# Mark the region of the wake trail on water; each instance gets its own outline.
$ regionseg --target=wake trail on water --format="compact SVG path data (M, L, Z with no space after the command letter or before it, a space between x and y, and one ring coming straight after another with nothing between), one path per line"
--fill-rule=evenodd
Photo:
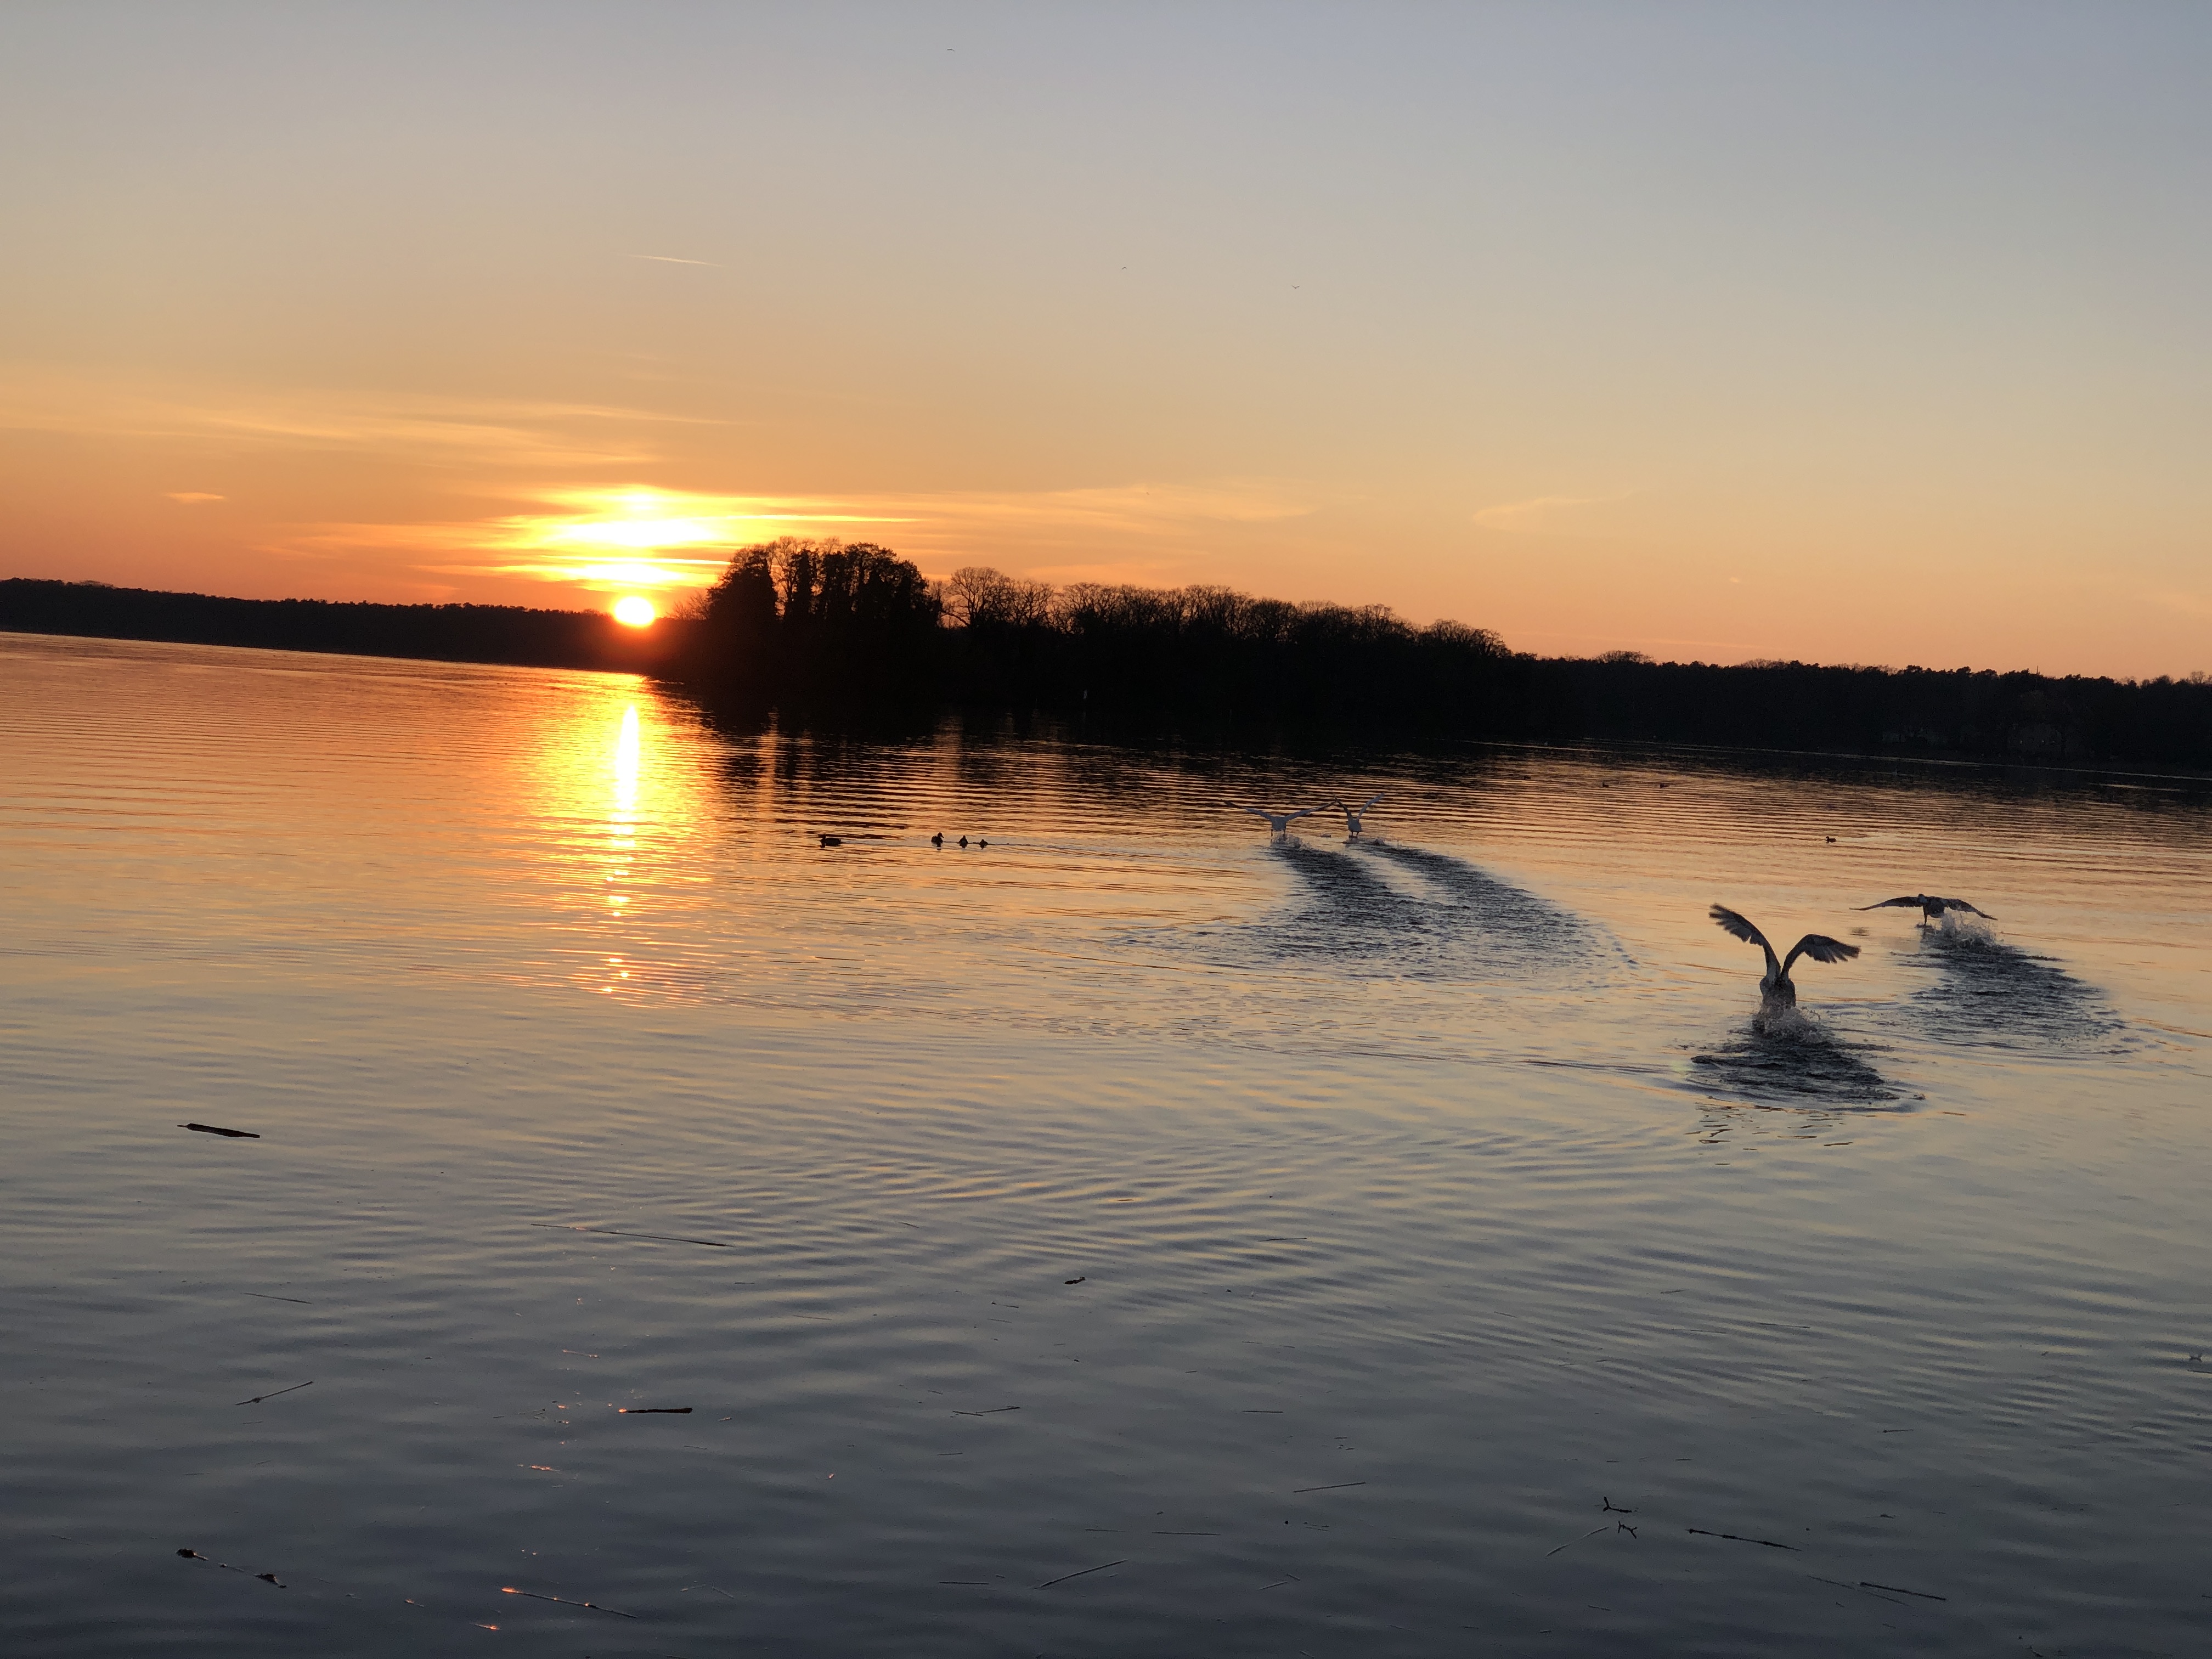
M1692 1056L1692 1075L1702 1091L1717 1091L1756 1101L1808 1107L1878 1107L1900 1099L1900 1094L1856 1048L1837 1036L1821 1019L1795 1008L1763 1011L1723 1042Z
M1446 854L1370 841L1340 850L1291 839L1272 843L1267 854L1286 867L1297 884L1291 902L1267 917L1190 934L1184 943L1213 960L1244 965L1323 964L1352 975L1439 980L1480 980L1542 974L1553 978L1585 972L1606 956L1603 934L1569 912ZM1418 878L1419 891L1389 878L1393 869Z
M1465 860L1425 848L1380 841L1365 844L1364 851L1413 872L1443 893L1445 906L1477 935L1485 949L1496 956L1517 955L1531 964L1547 962L1563 966L1584 962L1605 953L1608 941L1598 928L1559 905L1492 874Z
M1936 977L1909 1000L1911 1014L1929 1036L1952 1042L2020 1049L2081 1049L2110 1044L2124 1030L2124 1023L2098 992L2049 959L1998 940L1986 921L1948 914L1921 936L1916 964L1934 970Z

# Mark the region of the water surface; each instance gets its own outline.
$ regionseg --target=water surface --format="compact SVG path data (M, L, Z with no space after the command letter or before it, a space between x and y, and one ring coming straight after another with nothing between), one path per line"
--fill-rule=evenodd
M678 698L619 677L0 635L4 1121L5 1644L43 1655L546 1654L1273 1655L2200 1652L2210 1601L2197 1521L2212 1449L2207 1114L2206 805L2184 785L1827 763L1482 749L1426 758L1223 759L945 729L905 744L713 729ZM1705 919L1718 900L1788 941L1817 930L1862 945L1856 963L1798 967L1803 1020L1755 1030L1759 957ZM1286 842L1220 803L1360 799L1381 791L1359 843L1316 813ZM1849 907L1923 889L1969 897L2000 920L1970 930Z

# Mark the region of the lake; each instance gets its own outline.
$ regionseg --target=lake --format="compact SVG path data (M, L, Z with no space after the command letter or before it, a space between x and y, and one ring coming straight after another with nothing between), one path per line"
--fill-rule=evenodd
M2210 794L2178 781L1781 757L1481 747L1422 757L1226 757L940 726L908 742L714 728L672 692L623 677L0 635L5 1469L0 1646L43 1656L777 1656L2182 1654L2204 1651L2212 1609L2200 1515L2212 1463ZM1719 901L1787 941L1819 931L1863 947L1856 961L1796 965L1802 1019L1757 1028L1760 955L1707 920ZM1224 801L1293 806L1380 794L1358 842L1322 811L1280 840ZM1966 897L1997 919L1923 929L1915 911L1850 908L1922 890Z

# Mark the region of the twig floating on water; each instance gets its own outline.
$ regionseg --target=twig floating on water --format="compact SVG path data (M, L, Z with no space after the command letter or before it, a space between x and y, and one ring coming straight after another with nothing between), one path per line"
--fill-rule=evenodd
M189 1122L178 1126L191 1131L209 1133L226 1138L262 1138L258 1133L244 1131L195 1122Z
M1104 1564L1066 1575L1041 1583L1038 1588L1048 1588L1060 1583L1107 1569L1112 1566L1126 1564L1126 1559Z
M1087 1276L1079 1276L1075 1278L1064 1280L1063 1284L1066 1285L1073 1285L1086 1282Z
M179 1557L200 1560L267 1583L278 1589L289 1589L271 1572L254 1573L245 1568L214 1560L190 1548L179 1548L177 1552Z
M736 1248L726 1242L702 1240L686 1237L655 1235L623 1230L604 1229L571 1224L532 1223L527 1224L540 1228L576 1231L664 1242L678 1242L712 1248Z
M268 1399L273 1398L311 1386L315 1380L312 1380L265 1395L234 1403L238 1406L258 1404Z
M269 1293L246 1292L246 1295L262 1299L276 1299L304 1305L314 1305L305 1299L273 1295Z
M954 1410L951 1414L975 1417L1021 1410L1018 1406L1009 1406L1002 1407L993 1408L979 1411Z
M1601 1525L1575 1540L1570 1540L1547 1552L1547 1559L1559 1553L1567 1547L1571 1547L1573 1542L1580 1541L1605 1530L1605 1527Z
M1693 1534L1712 1536L1733 1541L1748 1541L1765 1547L1795 1551L1797 1547L1746 1536L1712 1532L1706 1529L1690 1528L1686 1531Z
M635 1620L640 1616L587 1601L573 1601L563 1598L524 1590L513 1587L502 1587L502 1593L520 1595L605 1613L627 1619Z
M1347 1482L1314 1486L1306 1488L1294 1489L1294 1494L1340 1489L1366 1485L1364 1480Z
M1860 1581L1860 1587L1889 1591L1931 1600L1948 1601L1948 1596L1875 1583L1869 1581Z
M618 1414L691 1414L695 1408L690 1407L649 1407L644 1408L623 1407L617 1409Z

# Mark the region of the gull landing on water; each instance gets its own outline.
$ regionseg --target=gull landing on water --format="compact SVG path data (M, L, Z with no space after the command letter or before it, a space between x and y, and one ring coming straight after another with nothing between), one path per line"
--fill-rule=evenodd
M1337 808L1345 814L1347 823L1347 838L1358 838L1363 835L1363 816L1383 799L1382 793L1377 793L1355 809L1340 801L1336 803Z
M1269 812L1237 803L1225 801L1222 804L1265 819L1269 824L1272 836L1279 837L1287 835L1290 823L1317 810L1314 806L1286 813Z
M1862 911L1882 908L1918 908L1922 913L1921 926L1942 919L1947 910L1967 912L1990 921L1997 920L1964 900L1923 895L1898 896L1865 907L1855 907Z
M1789 969L1801 954L1821 963L1845 962L1860 955L1860 948L1820 934L1806 934L1778 962L1772 946L1760 931L1741 915L1716 903L1710 909L1711 918L1734 938L1759 945L1765 954L1766 971L1760 982L1764 1003L1794 1007L1796 999L1796 990Z

